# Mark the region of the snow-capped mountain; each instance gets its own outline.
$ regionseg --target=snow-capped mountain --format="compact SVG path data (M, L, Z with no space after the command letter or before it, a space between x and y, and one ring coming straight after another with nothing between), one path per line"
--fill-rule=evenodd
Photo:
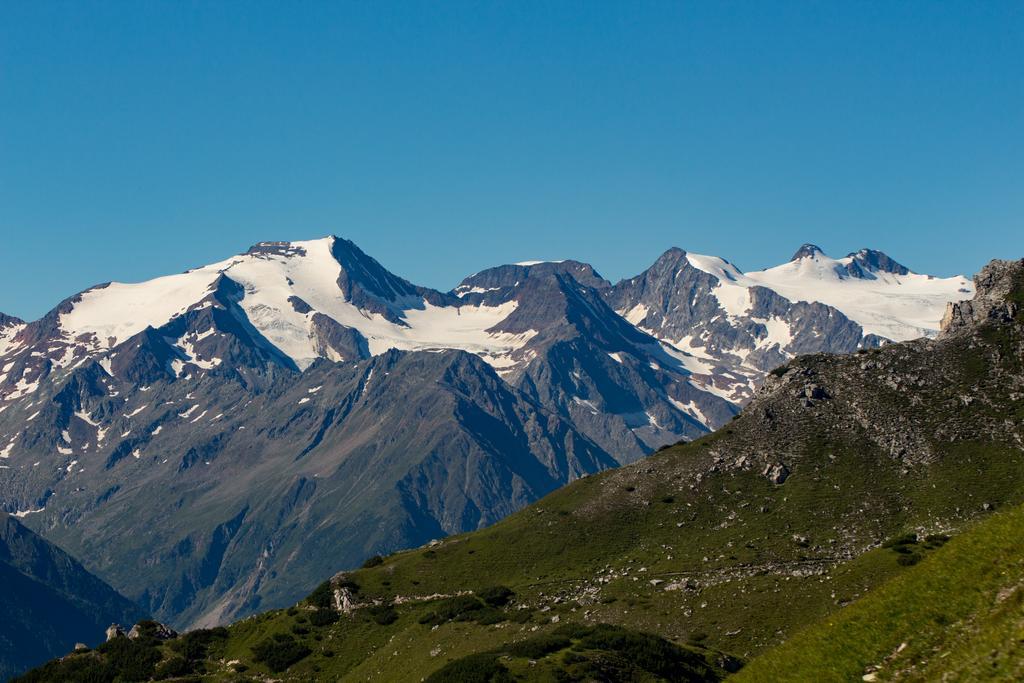
M844 353L890 341L902 341L937 334L946 303L972 295L974 285L964 276L941 278L913 273L881 252L864 249L840 259L829 258L815 245L804 244L785 265L746 273L722 258L688 253L678 248L667 251L646 272L618 283L608 291L608 301L626 320L681 351L701 359L713 366L722 395L740 403L747 400L766 372L796 355L817 352Z
M664 444L701 435L731 419L768 371L797 353L848 351L937 330L946 300L962 300L972 287L962 278L938 279L912 273L883 254L865 250L836 261L807 245L786 265L746 274L724 260L671 249L644 273L612 285L587 264L574 261L521 263L481 270L447 293L417 286L391 273L349 241L330 237L302 242L267 242L215 264L137 284L107 283L70 297L37 322L0 316L0 505L38 532L76 554L88 568L158 616L181 625L214 623L294 600L327 574L367 557L489 523L577 477L640 458Z

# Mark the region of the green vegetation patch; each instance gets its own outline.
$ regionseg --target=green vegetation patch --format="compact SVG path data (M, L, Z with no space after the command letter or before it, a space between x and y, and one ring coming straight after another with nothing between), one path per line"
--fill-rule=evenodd
M594 681L657 680L684 683L697 683L722 680L727 673L738 668L738 661L712 652L679 646L661 637L607 624L592 626L567 624L551 632L504 645L488 652L472 654L450 663L427 678L428 683L451 683L469 681L498 682L518 680Z
M829 681L857 680L872 673L881 681L898 671L905 680L1019 680L1022 664L1020 639L1024 621L1019 605L1024 578L1020 541L1024 533L1024 506L1009 511L992 515L951 540L943 536L928 536L922 541L901 536L886 545L892 550L930 544L936 549L912 568L828 618L808 628L776 648L753 660L736 678L736 682Z
M280 672L286 670L312 653L312 650L289 634L277 634L261 641L252 648L253 660L263 664L273 672Z

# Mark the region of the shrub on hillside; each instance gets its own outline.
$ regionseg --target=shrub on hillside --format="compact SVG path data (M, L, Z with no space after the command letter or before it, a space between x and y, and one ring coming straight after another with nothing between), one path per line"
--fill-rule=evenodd
M307 603L320 609L327 609L333 607L333 590L330 581L325 581L318 586L307 598Z
M212 629L201 629L189 632L170 642L169 647L186 659L192 661L198 661L206 658L209 648L214 642L226 640L229 632L223 626Z
M312 626L320 628L330 625L338 621L339 617L337 613L334 609L316 609L309 613L309 622Z
M103 655L109 665L118 673L118 677L127 681L147 680L152 676L157 664L162 658L160 651L154 642L147 639L132 640L125 637L117 637L97 647L97 651Z
M254 660L263 664L273 672L281 672L311 654L311 649L288 634L277 634L273 637L265 639L252 647L252 651Z
M477 592L477 596L487 604L493 607L501 607L507 605L515 594L511 589L505 586L499 585L482 589Z
M365 560L361 567L364 569L369 569L384 564L384 558L379 555L373 555Z
M465 621L472 620L476 613L485 609L485 605L476 597L469 595L463 595L446 599L438 602L433 611L420 618L419 623L430 625L439 625L449 621Z
M398 612L390 605L381 605L368 608L366 612L374 622L380 625L389 625L398 620Z
M483 653L468 656L450 663L426 678L426 683L511 683L515 680L504 665L497 658L497 654Z
M549 654L568 648L573 643L568 637L558 634L544 634L506 646L505 650L509 655L531 659L539 659Z
M182 677L194 673L195 669L195 664L180 656L173 656L172 658L162 662L156 667L154 674L154 679L159 680Z

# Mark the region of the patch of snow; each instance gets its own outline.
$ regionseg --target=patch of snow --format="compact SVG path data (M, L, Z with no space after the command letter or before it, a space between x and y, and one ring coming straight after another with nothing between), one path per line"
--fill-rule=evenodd
M770 348L777 344L783 352L792 340L792 330L787 322L774 316L768 319L756 318L752 318L752 320L765 326L767 330L766 337L758 341L757 348Z
M94 427L98 427L99 423L93 420L91 416L83 410L80 409L74 413L74 415L88 424Z
M692 400L685 404L669 396L668 399L676 408L685 413L709 429L711 429L710 422L697 405L695 401Z
M594 414L599 414L598 410L592 401L578 397L573 397L572 400L575 403L583 406L589 409L590 412Z
M646 317L648 312L648 307L643 304L637 304L622 316L632 324L636 325Z
M178 417L183 418L187 418L200 407L199 404L194 404L184 412L178 414Z

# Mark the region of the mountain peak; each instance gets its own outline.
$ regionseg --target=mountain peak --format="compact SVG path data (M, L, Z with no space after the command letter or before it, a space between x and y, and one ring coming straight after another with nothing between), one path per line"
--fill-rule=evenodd
M825 255L824 251L817 245L810 243L804 243L794 254L789 261L795 261L806 257L810 257L812 258L819 254L821 255Z
M871 271L890 273L900 275L906 275L911 272L908 268L897 262L886 254L880 251L866 248L863 248L856 252L853 252L847 255L853 262Z

